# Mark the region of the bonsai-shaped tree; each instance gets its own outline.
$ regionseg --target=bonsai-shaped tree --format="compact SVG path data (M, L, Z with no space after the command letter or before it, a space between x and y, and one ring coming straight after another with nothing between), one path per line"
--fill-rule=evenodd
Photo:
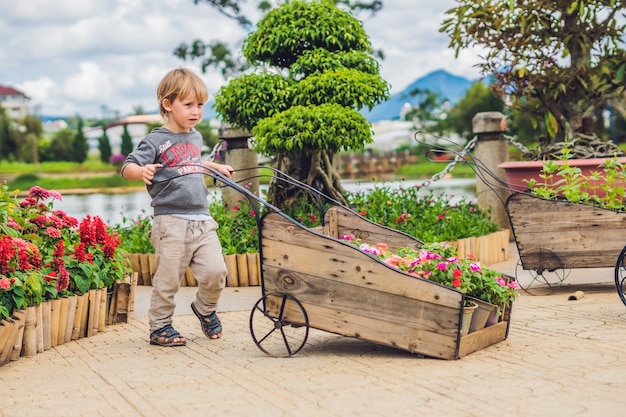
M257 29L246 38L243 45L243 55L258 71L235 78L217 92L215 108L223 120L233 126L250 130L254 136L254 149L259 153L273 157L276 168L343 203L345 193L332 158L342 149L361 149L372 140L371 126L358 110L365 107L370 108L389 97L388 85L379 75L379 66L372 54L371 45L361 23L348 12L338 9L331 0L320 0L309 2L299 0L286 3L271 11L258 22ZM269 199L277 206L301 197L298 189L276 181L270 184Z
M449 45L458 54L463 48L480 47L483 61L478 65L483 74L492 76L494 92L507 99L513 109L535 116L542 116L549 139L543 142L545 148L534 155L537 159L548 158L562 147L572 148L572 155L579 157L613 156L614 149L605 150L610 155L599 155L592 150L573 150L580 138L593 138L592 115L611 99L624 93L624 73L626 64L624 2L611 0L459 0L457 6L449 10L440 30L450 37Z
M232 52L229 45L221 40L214 40L207 42L197 39L188 44L183 42L174 50L174 55L183 60L199 60L203 73L209 68L219 69L225 78L240 74L248 68L249 63L242 61L239 56ZM253 25L241 6L247 0L194 0L194 4L207 4L215 9L223 15L235 21L248 32ZM355 12L366 12L373 15L383 8L382 0L334 0L336 4ZM265 13L273 8L273 4L266 0L255 0L257 10Z

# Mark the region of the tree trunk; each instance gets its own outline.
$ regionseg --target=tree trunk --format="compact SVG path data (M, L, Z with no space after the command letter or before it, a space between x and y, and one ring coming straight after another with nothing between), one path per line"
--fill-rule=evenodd
M331 199L342 204L346 203L345 196L346 192L342 187L337 169L332 164L332 154L322 150L315 150L307 153L298 155L288 154L282 154L277 157L275 167L291 177L319 191ZM297 200L311 195L304 188L279 179L273 179L270 184L268 194L269 202L279 208L290 205Z

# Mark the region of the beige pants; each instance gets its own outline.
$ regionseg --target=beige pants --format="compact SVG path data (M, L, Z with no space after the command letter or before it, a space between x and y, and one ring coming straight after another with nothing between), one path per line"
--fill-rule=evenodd
M148 313L150 333L172 323L175 309L175 296L179 289L181 277L189 265L198 284L198 288L194 304L201 315L207 315L216 310L218 301L225 284L227 270L222 253L222 249L216 232L218 227L217 223L212 219L204 221L192 221L169 215L154 216L151 235L151 240L155 250L156 271L152 281L152 291L150 307Z

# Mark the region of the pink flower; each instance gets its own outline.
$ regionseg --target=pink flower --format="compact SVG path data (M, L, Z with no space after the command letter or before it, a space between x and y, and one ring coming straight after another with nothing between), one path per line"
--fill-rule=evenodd
M508 288L515 289L519 289L519 285L518 285L517 281L510 281L507 286Z
M447 267L447 263L445 262L441 262L437 264L437 268L442 271L445 271Z
M46 234L51 237L54 238L61 238L62 236L61 232L56 228L52 227L47 227L46 230Z
M10 288L11 284L11 282L5 277L4 277L0 279L0 289L8 290Z

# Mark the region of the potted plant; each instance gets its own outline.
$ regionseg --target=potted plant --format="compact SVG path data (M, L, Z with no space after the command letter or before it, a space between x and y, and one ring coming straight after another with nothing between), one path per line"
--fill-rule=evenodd
M607 140L597 136L603 124L596 116L599 110L624 93L624 73L626 69L626 51L623 40L626 29L623 19L624 7L598 0L571 2L556 2L545 0L530 2L516 0L507 2L497 1L459 0L456 7L449 10L440 30L450 37L450 45L457 55L466 48L477 47L481 49L483 60L478 65L484 75L489 77L494 92L508 102L514 112L529 117L532 125L544 131L545 135L537 139L539 146L522 155L527 160L553 159L565 147L570 148L572 157L579 159L610 157L622 153Z

